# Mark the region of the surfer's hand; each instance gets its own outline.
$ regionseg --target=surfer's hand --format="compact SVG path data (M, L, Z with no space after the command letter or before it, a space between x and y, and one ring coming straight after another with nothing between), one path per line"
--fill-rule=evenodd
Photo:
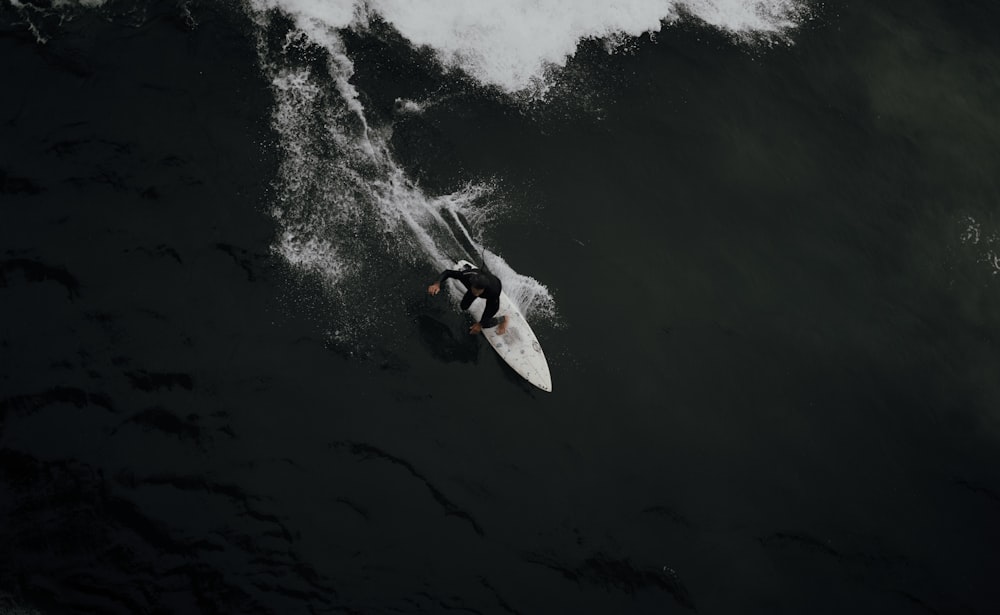
M440 289L440 285L439 283L435 283L431 285L430 285L427 290L428 294L433 295L435 295L439 293Z
M478 334L482 331L482 325L479 323L474 323L470 328L469 332L473 335Z

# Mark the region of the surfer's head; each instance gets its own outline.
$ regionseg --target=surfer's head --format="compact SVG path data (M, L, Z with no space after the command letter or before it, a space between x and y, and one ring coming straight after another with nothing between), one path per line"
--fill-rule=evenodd
M481 274L474 274L469 281L469 288L473 295L479 297L485 289L487 285L487 280L485 276Z

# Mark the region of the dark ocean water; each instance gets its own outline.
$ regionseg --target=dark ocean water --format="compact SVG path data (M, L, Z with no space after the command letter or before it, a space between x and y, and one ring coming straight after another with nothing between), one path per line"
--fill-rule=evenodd
M431 47L415 47L386 22L338 32L368 128L393 159L355 155L365 129L337 90L329 54L316 46L281 43L294 27L276 11L264 27L240 4L175 2L53 8L0 2L0 613L1000 613L1000 355L1000 111L1000 8L992 2L824 2L783 39L745 41L688 17L609 54L600 40L584 40L543 101L512 95L438 63ZM447 300L422 294L439 269L432 250L461 257L433 225L395 227L371 211L406 218L407 204L455 194L489 207L466 209L477 245L539 284L523 286L553 374L554 393L537 392L502 364ZM295 66L312 67L316 85L286 91L320 98L284 116L274 80ZM479 201L465 194L470 185L487 186Z

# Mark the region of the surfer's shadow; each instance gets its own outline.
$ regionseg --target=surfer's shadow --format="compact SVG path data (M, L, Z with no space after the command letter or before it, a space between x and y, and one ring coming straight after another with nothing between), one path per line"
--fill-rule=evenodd
M422 314L417 316L417 322L420 338L427 350L436 358L442 361L447 362L478 363L480 345L476 336L470 335L466 332L456 330L454 326L446 323L430 315Z

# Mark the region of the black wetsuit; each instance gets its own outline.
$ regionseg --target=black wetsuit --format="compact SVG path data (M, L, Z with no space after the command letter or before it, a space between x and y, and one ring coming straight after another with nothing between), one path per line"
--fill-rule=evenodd
M502 289L501 281L496 276L477 268L471 268L462 271L452 270L446 270L440 275L439 283L443 284L449 278L457 279L468 289L461 302L461 308L466 311L475 299L481 298L486 300L486 305L479 323L484 328L492 328L501 322L495 316L499 308L500 296ZM470 281L477 276L483 277L486 283L482 294L478 297L472 294Z

